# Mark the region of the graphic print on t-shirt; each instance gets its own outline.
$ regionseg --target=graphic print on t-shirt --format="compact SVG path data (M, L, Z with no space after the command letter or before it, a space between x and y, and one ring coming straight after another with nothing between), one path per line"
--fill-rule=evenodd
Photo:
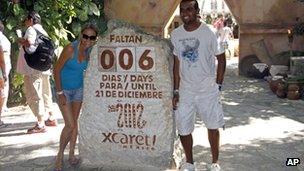
M196 38L186 38L188 39L179 40L183 42L182 43L183 48L182 53L181 55L183 60L187 61L189 67L197 61L198 61L199 54L198 50L200 43L200 41Z

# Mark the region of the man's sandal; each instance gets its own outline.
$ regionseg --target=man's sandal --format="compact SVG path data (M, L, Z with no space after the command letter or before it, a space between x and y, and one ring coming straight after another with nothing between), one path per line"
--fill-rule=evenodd
M72 157L68 159L68 161L71 166L75 166L79 164L80 160L81 159L74 157Z

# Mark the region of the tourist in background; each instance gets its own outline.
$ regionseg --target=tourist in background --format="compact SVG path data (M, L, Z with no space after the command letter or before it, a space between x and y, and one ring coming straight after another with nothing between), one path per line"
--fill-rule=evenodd
M52 101L52 97L49 78L50 78L51 72L50 70L44 71L39 71L32 68L28 66L25 60L24 53L25 55L24 49L29 53L34 53L38 45L36 43L37 31L47 36L46 32L43 28L41 24L41 19L40 15L36 12L32 11L33 12L29 12L24 21L24 23L27 29L23 37L18 39L18 43L21 45L20 48L19 55L17 63L17 72L24 75L24 90L27 102L34 115L36 116L37 121L34 127L27 130L27 133L43 133L46 131L45 126L56 126L57 123L53 115L52 108L53 103ZM48 116L48 120L44 121L44 117L47 112Z
M1 113L7 112L8 110L7 106L7 102L9 91L9 75L11 68L11 59L10 55L11 49L11 44L7 37L3 34L4 30L4 26L2 22L0 20L0 41L2 45L3 54L3 58L4 62L1 67L3 76L5 82L3 91L1 93L1 99L2 97L0 104L0 115L1 117Z
M218 40L222 49L226 51L227 50L229 54L229 57L231 57L231 55L232 55L229 49L229 41L233 38L233 34L231 29L232 28L228 27L228 22L226 21L224 21L224 27L218 30L217 35L218 33Z
M7 112L7 101L9 90L9 82L8 77L11 67L10 55L11 47L11 43L3 33L4 31L4 26L2 22L0 20L0 66L1 70L0 87L0 127L4 126L5 125L3 121L1 120L1 116L6 110Z
M4 53L2 43L0 40L0 128L4 127L5 125L3 121L1 120L2 108L3 103L4 99L4 89L5 79L3 75L6 74L1 71L5 70L4 57Z

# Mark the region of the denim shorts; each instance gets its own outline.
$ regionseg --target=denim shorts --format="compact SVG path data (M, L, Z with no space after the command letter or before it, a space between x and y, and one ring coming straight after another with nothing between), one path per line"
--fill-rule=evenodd
M83 88L78 88L80 89L68 90L63 90L65 96L67 100L67 103L76 102L82 102L83 100Z

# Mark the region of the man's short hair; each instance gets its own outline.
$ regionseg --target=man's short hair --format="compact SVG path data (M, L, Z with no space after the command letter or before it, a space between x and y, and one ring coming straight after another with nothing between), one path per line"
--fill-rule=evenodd
M3 32L4 30L4 26L1 20L0 23L0 31Z
M182 0L180 4L186 2L195 2L194 6L195 10L199 10L199 6L197 0Z
M41 19L40 15L36 12L34 11L30 11L32 12L29 12L27 17L28 19L32 19L33 20L33 24L40 24L41 23Z

